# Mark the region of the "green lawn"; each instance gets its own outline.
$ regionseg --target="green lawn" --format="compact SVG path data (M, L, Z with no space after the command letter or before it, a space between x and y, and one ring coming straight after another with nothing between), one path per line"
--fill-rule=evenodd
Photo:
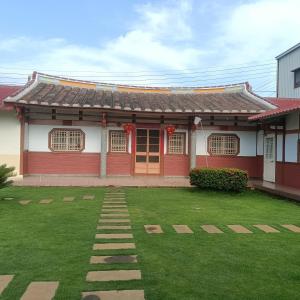
M126 189L129 209L137 249L124 251L122 253L138 254L140 262L136 265L89 266L89 258L93 253L92 246L95 241L96 226L105 189L101 188L14 188L0 190L0 197L14 197L14 200L0 200L0 274L16 274L15 278L3 294L2 300L19 299L29 282L48 280L59 281L60 285L55 299L80 299L80 293L85 290L128 289L144 289L148 300L187 299L300 299L300 234L293 233L281 227L280 224L294 224L300 226L300 208L298 204L278 199L252 190L241 194L229 194L180 188L176 189L130 188ZM85 277L88 270L112 269L141 268L143 280L138 282L104 283L85 283ZM225 224L242 224L255 233L247 235L232 233ZM143 228L143 224L160 224L165 233L160 235L147 235ZM180 235L175 233L171 224L187 224L196 233L189 235ZM214 224L224 231L224 234L210 235L200 230L202 224ZM266 234L252 226L255 224L267 224L279 229L282 233ZM63 196L77 196L73 203L62 203ZM38 204L38 199L53 198L54 202L47 205ZM96 194L96 200L80 200L84 194ZM22 207L17 200L33 199L33 203ZM100 252L104 254L121 253L116 251Z

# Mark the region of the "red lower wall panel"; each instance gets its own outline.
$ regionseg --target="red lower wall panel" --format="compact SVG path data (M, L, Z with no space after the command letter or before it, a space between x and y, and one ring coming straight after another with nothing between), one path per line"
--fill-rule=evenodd
M208 166L214 168L220 168L224 167L233 168L237 168L248 171L249 177L254 178L262 178L263 172L263 156L257 156L251 157L247 156L225 157L207 156ZM197 156L197 160L196 163L197 167L206 167L206 161L205 156Z
M164 158L164 175L167 176L188 176L189 174L189 156L185 155L165 155Z
M284 163L280 162L276 162L276 183L279 184L296 188L300 188L300 163L290 163L288 162Z
M24 159L26 158L26 163L24 160L24 163L26 174L77 174L96 175L100 174L100 153L65 153L43 152L26 152Z
M131 173L131 154L127 153L107 153L107 175L130 175Z

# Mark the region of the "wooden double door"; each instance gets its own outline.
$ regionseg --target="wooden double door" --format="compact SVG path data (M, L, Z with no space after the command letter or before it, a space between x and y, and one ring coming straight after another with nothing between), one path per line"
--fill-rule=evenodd
M160 174L160 129L136 129L136 138L135 161L135 174Z

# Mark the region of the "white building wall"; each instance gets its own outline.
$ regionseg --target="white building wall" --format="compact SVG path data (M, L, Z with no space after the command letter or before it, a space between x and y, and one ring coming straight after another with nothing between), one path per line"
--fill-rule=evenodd
M283 159L282 146L283 148L283 135L279 134L281 135L277 135L277 161L282 161Z
M15 171L18 175L20 166L20 123L16 116L16 112L10 112L0 111L0 142L1 140L0 147L0 164L6 164L9 166L13 166L17 169Z
M295 112L293 113L292 113L288 115L287 114L286 121L286 130L290 130L299 129L299 112Z
M221 133L226 134L236 134L240 139L240 152L238 156L256 156L256 132L254 131L231 131L209 130L197 130L196 152L196 155L208 155L207 148L207 139L210 135L214 133L219 134Z
M297 150L298 144L297 146L298 140L298 134L296 133L292 134L287 134L285 140L285 161L288 162L297 162Z
M82 126L78 126L46 125L40 125L30 124L28 127L28 150L38 152L51 152L48 146L48 136L50 131L55 128L77 129L81 129L85 134L85 148L82 152L91 153L101 153L101 127Z

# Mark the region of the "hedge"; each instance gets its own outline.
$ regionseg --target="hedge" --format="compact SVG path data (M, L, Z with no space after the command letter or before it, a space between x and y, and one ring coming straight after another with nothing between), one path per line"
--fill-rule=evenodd
M227 191L236 191L238 192L243 190L247 187L248 175L246 171L238 169L230 168L203 168L199 169L197 168L191 170L190 175L190 184L201 188L208 189Z

